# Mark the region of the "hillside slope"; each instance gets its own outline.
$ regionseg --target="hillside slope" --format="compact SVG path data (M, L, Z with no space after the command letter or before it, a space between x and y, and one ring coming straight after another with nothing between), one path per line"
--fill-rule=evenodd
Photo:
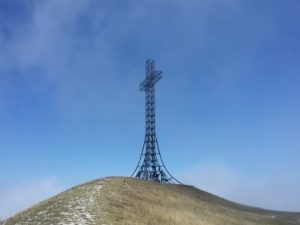
M300 213L288 213L263 210L240 205L223 199L202 191L190 186L182 185L169 185L143 181L130 178L116 177L114 178L106 178L92 181L88 183L74 187L29 209L24 211L5 221L4 225L86 225L91 224L104 225L244 225L300 225Z

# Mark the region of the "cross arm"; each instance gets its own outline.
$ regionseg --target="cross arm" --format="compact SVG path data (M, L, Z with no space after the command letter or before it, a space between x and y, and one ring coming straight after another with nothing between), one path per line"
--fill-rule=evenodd
M162 72L160 71L154 71L150 76L146 76L145 80L139 85L139 90L142 91L146 91L150 88L154 86L162 77Z

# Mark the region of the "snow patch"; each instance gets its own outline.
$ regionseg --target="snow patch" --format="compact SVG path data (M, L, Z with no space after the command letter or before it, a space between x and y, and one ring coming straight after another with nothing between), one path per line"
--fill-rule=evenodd
M92 198L93 193L89 192L86 196L82 196L81 198L75 197L71 199L65 207L67 211L61 212L61 216L62 214L66 219L62 222L58 224L60 225L68 225L79 224L83 225L88 224L95 221L95 216L91 214L89 209L94 205L95 201L93 197ZM87 195L91 194L90 195L90 196Z
M43 225L43 221L47 221L50 219L53 221L57 221L56 225L81 225L96 224L96 215L94 215L95 209L99 206L96 203L96 199L102 189L103 185L90 186L86 186L78 187L69 191L56 200L53 204L50 204L45 208L36 214L35 216L26 218L26 221L15 225L29 225L27 224Z
M104 186L102 185L99 185L95 186L95 189L98 191Z

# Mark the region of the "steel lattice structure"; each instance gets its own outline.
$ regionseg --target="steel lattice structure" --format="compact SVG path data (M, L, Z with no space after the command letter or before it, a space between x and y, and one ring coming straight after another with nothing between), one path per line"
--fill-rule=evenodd
M141 83L139 87L140 91L145 92L146 96L146 129L145 138L142 150L138 164L136 168L131 176L134 176L141 179L159 182L166 183L181 183L173 177L167 169L162 159L156 135L155 124L155 85L162 77L162 72L155 69L154 60L148 59L146 62L146 76L145 80Z

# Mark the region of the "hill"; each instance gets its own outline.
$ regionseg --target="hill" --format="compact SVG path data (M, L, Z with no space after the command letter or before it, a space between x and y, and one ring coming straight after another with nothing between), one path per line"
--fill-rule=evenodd
M6 225L85 225L91 224L104 225L244 225L300 225L300 213L294 213L270 211L241 205L218 197L190 186L162 184L123 177L114 177L96 180L74 187L56 196L42 202L29 209L15 215L3 223Z

